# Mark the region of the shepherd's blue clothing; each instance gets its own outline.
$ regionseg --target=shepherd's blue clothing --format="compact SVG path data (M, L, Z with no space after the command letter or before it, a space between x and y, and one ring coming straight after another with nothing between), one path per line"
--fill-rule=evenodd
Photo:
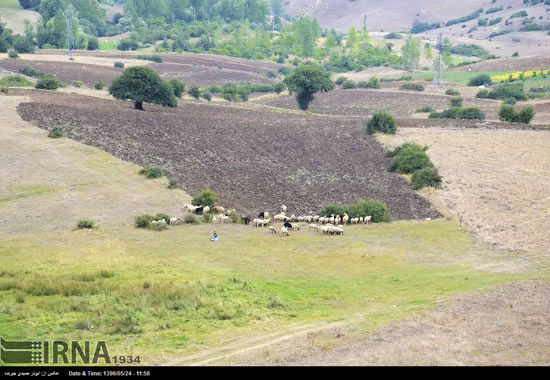
M212 236L211 241L216 242L218 242L218 237L213 237Z

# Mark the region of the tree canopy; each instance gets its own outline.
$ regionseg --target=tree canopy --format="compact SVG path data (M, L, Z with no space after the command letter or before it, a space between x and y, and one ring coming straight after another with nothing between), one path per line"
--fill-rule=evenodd
M324 92L334 89L334 84L330 78L330 74L321 68L318 64L311 62L306 62L297 67L294 71L285 78L284 83L287 87L290 93L295 92L297 93L297 99L300 109L306 110L314 98L314 94L318 92Z
M170 85L161 79L160 75L152 69L148 67L130 67L124 71L123 75L118 78L114 81L109 89L109 93L115 98L123 100L130 100L134 101L136 109L143 110L143 102L152 103L164 106L177 107L177 101Z

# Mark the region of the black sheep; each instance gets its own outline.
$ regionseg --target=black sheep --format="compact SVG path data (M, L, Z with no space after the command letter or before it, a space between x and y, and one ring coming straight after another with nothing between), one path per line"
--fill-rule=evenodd
M244 216L246 217L243 217L244 224L247 225L251 222L251 218L248 216Z
M195 211L196 215L201 215L203 211L203 207L198 207Z
M287 222L284 223L284 227L286 227L288 229L293 229L293 227L291 223Z
M258 216L258 218L259 218L263 219L265 216L265 212L261 212Z

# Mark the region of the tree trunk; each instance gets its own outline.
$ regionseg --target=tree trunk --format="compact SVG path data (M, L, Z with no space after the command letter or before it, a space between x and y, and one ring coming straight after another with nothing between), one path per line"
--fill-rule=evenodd
M135 109L140 110L144 111L143 110L143 108L142 103L143 102L137 101L135 103Z

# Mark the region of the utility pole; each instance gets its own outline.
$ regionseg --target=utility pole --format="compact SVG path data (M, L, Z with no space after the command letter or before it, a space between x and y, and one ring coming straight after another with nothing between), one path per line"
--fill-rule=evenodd
M73 30L72 17L74 13L74 9L72 4L69 4L68 8L67 9L67 55L70 61L74 60L73 56L74 46L74 41Z

